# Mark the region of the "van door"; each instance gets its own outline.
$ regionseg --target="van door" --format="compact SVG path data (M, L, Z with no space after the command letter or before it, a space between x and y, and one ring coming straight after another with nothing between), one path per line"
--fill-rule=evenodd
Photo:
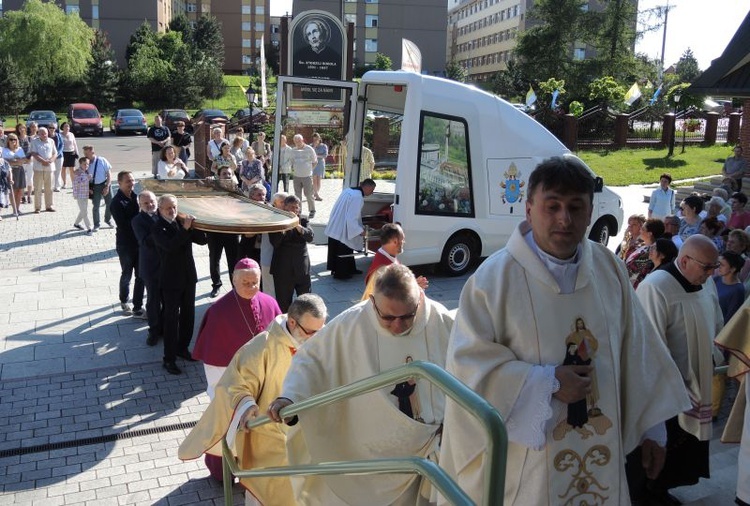
M346 139L355 137L354 128L357 109L357 84L352 82L325 80L283 76L278 76L274 144L272 159L273 174L271 191L275 192L278 187L280 160L279 139L282 134L286 135L288 145L294 147L293 136L300 133L307 144L312 144L312 132L318 132L329 149L327 169L333 168L335 178L341 178L346 168L351 166L351 151L346 148Z

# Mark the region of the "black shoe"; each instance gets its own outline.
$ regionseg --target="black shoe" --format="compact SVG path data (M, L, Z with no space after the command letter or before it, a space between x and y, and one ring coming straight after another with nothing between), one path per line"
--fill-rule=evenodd
M356 269L352 272L355 274L362 274L363 272L362 270Z
M163 366L167 371L167 372L174 375L178 375L182 374L182 373L181 369L179 369L175 362L171 361L172 362L165 361L163 362Z
M313 210L311 212L310 210L308 217L310 218L308 219L313 219L315 216L317 211Z
M213 298L217 297L218 294L220 290L221 286L216 286L214 287L213 287L210 293L210 297Z
M149 334L147 338L146 343L149 346L155 346L158 342L158 336L150 334Z
M191 362L195 362L198 360L194 358L193 358L189 350L185 349L186 350L179 351L175 354L179 357L182 358L187 361Z

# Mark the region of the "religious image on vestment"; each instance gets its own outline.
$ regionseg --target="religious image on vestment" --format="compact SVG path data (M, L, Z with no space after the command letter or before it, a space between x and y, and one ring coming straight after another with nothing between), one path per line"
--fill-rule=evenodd
M394 388L390 393L397 397L399 410L407 416L419 422L424 423L424 420L421 416L421 409L417 391L417 384L415 378L409 378L407 381L396 384ZM405 363L409 363L414 360L410 355L405 358Z
M598 340L587 328L583 318L577 317L574 323L572 332L565 339L565 356L562 365L589 365L594 367L589 375L591 382L591 391L585 398L567 405L567 411L564 418L558 423L553 432L554 440L561 440L571 431L576 431L584 440L595 434L604 435L608 429L612 427L612 421L598 408L599 392L595 364L594 360L598 349Z

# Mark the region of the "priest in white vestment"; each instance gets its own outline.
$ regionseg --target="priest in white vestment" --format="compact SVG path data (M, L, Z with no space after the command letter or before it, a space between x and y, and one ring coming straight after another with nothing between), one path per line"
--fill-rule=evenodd
M750 300L749 298L730 320L717 337L716 342L720 347L730 353L728 376L742 381L731 412L721 439L722 443L735 443L740 442L740 448L738 456L737 473L736 503L740 506L750 506L750 389L747 384L747 374L750 370Z
M337 316L295 355L280 396L269 408L269 416L280 422L279 411L288 405L401 365L412 360L429 361L443 367L453 320L448 310L425 296L408 267L394 264L385 268L376 285L373 296ZM445 398L441 391L424 380L407 380L395 386L301 413L298 423L288 436L288 456L290 464L414 456L437 458ZM409 474L309 477L299 481L292 479L299 504L328 506L365 504L370 506L427 504L431 492L418 476Z
M335 279L350 279L357 271L353 254L353 250L360 250L364 247L362 238L364 231L361 215L365 197L371 195L374 191L376 184L372 179L365 179L358 187L345 189L339 196L333 206L325 232L328 239L328 245L327 268Z
M691 401L691 407L666 424L670 443L664 470L655 483L650 485L653 494L665 496L670 488L698 483L700 477L709 478L709 444L712 434L712 382L715 358L719 364L723 358L719 352L716 357L713 341L723 326L723 317L715 285L711 277L718 264L718 250L711 239L702 235L693 235L686 239L675 261L667 266L648 275L638 287L636 293L647 315L657 330L657 335L667 346L680 372Z
M215 388L215 396L197 424L179 448L178 457L182 460L196 459L205 453L221 457L221 439L226 436L229 447L233 449L241 469L282 466L287 465L286 450L286 427L274 423L247 430L246 422L265 412L270 403L280 394L282 383L294 355L307 339L323 327L326 317L326 308L322 298L313 294L303 294L292 303L287 314L277 316L266 331L260 334L239 349L232 359ZM245 478L240 481L246 489L246 504L261 504L265 506L290 506L294 504L292 489L288 476L268 478Z
M505 248L490 256L467 282L461 295L447 360L447 370L490 402L505 419L509 440L504 505L630 504L624 466L626 454L643 442L645 449L644 467L650 476L656 476L663 463L665 438L664 421L690 406L677 369L642 312L631 287L624 264L602 245L584 239L591 216L595 183L588 169L572 156L544 161L530 176L525 221L516 228ZM440 463L477 504L483 502L487 439L479 425L456 404L448 401Z

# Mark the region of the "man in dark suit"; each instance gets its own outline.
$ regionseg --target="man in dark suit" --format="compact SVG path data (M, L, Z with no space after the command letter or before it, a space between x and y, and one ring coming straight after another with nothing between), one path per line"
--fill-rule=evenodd
M140 212L130 221L138 246L138 257L139 273L147 290L146 311L149 327L148 336L146 342L148 346L155 346L162 334L161 321L161 296L159 282L159 271L160 265L159 256L151 237L152 229L158 218L156 197L152 191L144 191L137 196Z
M301 202L298 197L291 195L284 200L284 210L295 213L299 218L299 223L295 228L279 233L269 234L269 239L274 249L270 272L273 276L276 298L282 313L286 313L292 301L295 291L298 296L302 294L311 292L310 265L307 244L313 242L314 234L308 224L308 220L300 216Z
M174 195L164 194L158 200L159 217L152 228L152 239L160 257L159 280L161 290L163 307L164 367L170 374L182 374L175 362L178 356L188 361L194 361L188 349L193 334L195 313L195 293L197 274L192 252L192 243L205 245L207 241L205 233L192 228L195 217L188 215L178 218L177 207L177 200Z

